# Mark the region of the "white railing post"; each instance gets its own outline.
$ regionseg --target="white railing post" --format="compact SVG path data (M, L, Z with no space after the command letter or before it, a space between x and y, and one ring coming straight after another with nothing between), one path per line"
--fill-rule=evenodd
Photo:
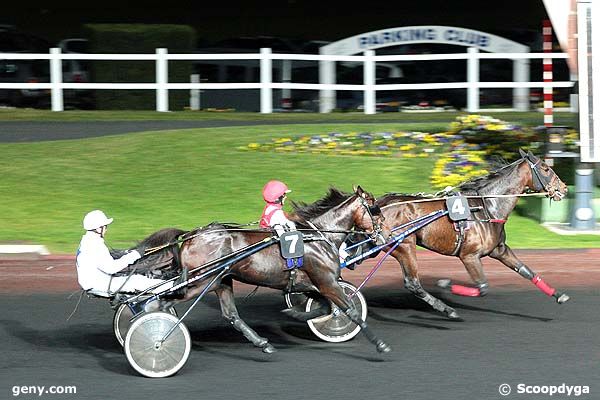
M195 88L191 88L193 89L190 89L190 110L196 111L200 110L200 89ZM193 84L200 83L200 74L191 74L191 83Z
M472 47L468 47L467 72L467 79L468 83L467 96L467 112L478 112L480 107L479 98L479 67L478 48Z
M375 86L375 62L374 58L375 52L372 50L368 50L364 52L364 61L363 78L365 87L364 90L364 114L376 114L376 108L375 101L376 97Z
M161 112L168 112L169 110L168 90L166 86L168 82L168 61L166 57L167 53L167 48L156 48L156 81L157 85L156 94L156 111Z
M63 95L62 82L62 69L61 48L51 48L50 51L51 55L50 62L50 77L52 86L51 93L51 107L52 111L64 111Z
M272 113L272 90L270 86L272 83L272 69L271 48L261 48L260 51L261 55L260 62L260 81L261 85L260 94L260 112L268 114Z

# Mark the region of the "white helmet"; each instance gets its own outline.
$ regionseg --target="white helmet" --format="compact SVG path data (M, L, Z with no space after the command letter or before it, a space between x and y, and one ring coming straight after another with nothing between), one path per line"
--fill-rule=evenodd
M93 210L85 215L83 222L83 228L86 230L93 230L109 224L113 222L113 218L109 218L100 210Z

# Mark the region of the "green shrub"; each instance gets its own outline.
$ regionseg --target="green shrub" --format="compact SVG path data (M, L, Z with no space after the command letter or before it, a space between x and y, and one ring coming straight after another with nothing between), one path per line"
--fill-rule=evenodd
M195 32L193 28L184 25L140 24L89 24L84 26L84 35L90 42L90 53L143 54L155 53L157 48L167 48L170 53L191 53L195 46ZM156 81L155 62L151 61L99 61L92 61L91 74L92 82L101 83L152 83ZM152 90L95 90L96 109L155 109L156 103L156 92ZM170 61L168 67L168 81L180 83L189 82L189 78L192 71L192 65L190 61ZM174 110L180 110L189 103L189 92L184 90L169 91L169 109Z

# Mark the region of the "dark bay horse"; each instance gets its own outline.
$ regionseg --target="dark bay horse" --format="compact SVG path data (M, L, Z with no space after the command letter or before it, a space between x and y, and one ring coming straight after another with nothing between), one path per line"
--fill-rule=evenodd
M416 244L440 254L459 257L476 286L475 288L452 284L449 280L440 280L440 286L450 288L453 294L472 296L484 296L488 291L489 285L482 266L481 258L487 256L497 259L505 265L533 283L544 293L555 298L558 303L563 303L569 299L567 295L554 289L547 284L518 258L507 244L504 223L514 208L518 200L516 196L492 197L496 195L518 195L527 191L546 192L548 197L556 201L562 200L567 191L567 187L549 166L530 152L526 153L520 150L520 159L489 174L458 186L456 190L465 196L482 196L478 198L468 198L470 207L482 206L482 210L473 213L462 233L448 217L444 217L424 227L406 238L392 254L400 264L404 275L404 285L409 291L429 304L436 310L445 314L450 318L458 318L456 311L426 291L419 282L416 252ZM376 204L381 208L387 225L391 228L395 227L437 210L445 209L445 202L443 198L437 200L417 195L387 194L377 200Z
M216 283L210 290L215 292L219 299L223 317L228 321L250 341L265 352L270 353L276 351L266 338L261 337L241 319L236 308L233 287L234 280L253 285L306 293L313 296L321 296L335 304L355 323L360 326L362 331L379 352L390 352L390 347L372 333L366 322L362 320L344 293L338 282L340 275L339 260L336 246L341 243L345 234L322 232L327 240L307 241L304 245L305 252L302 266L294 279L290 280L291 270L287 268L278 245L271 246L238 261ZM293 217L299 223L306 223L306 218L315 226L324 231L348 231L353 227L370 232L380 232L379 216L371 214L371 208L374 204L374 197L359 187L351 194L346 194L332 188L326 197L304 208ZM270 230L245 230L221 224L214 223L206 227L186 233L179 253L181 265L189 270L253 244L258 243L274 235ZM166 303L169 307L174 303L191 300L204 290L209 282L203 280L189 286L184 298Z

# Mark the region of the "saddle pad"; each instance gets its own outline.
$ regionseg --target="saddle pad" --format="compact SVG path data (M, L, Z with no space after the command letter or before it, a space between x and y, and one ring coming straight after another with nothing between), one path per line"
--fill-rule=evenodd
M462 196L459 195L450 197L446 201L446 206L449 212L448 216L452 221L456 221L467 220L471 216L470 207L466 198Z
M295 231L286 232L280 235L280 248L282 257L287 259L298 258L304 256L304 245L303 236L301 232Z

